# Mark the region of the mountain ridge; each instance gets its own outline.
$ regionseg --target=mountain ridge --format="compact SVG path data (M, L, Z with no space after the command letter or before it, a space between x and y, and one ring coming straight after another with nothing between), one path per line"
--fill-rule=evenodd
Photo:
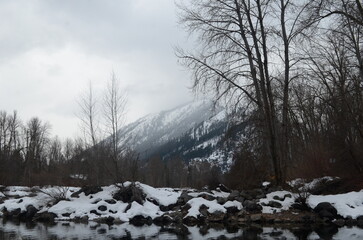
M127 125L119 130L119 134L127 140L127 146L139 153L142 160L147 159L151 157L158 156L165 160L176 158L181 158L187 163L207 161L226 170L232 164L233 150L233 146L229 146L224 140L224 136L229 126L226 109L220 106L215 106L211 100L201 100L190 102L171 109L152 114L147 115Z

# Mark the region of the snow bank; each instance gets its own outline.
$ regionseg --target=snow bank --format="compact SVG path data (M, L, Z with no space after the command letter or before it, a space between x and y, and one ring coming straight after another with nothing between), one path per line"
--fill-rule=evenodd
M359 191L361 192L351 192L342 194L332 195L327 195L323 196L319 195L311 195L307 200L307 202L311 208L315 208L320 202L328 202L332 204L337 210L339 215L346 217L351 216L352 218L356 218L361 215L363 215L363 190Z
M263 208L262 211L264 213L271 213L280 212L283 210L288 210L294 202L295 200L295 196L293 193L286 191L275 191L277 192L273 192L266 195L266 198L264 198L260 199L259 203L261 204ZM268 206L266 206L270 201L274 201L279 203L283 206L280 208L276 208ZM274 197L278 197L280 199L284 199L283 201L275 199L274 198ZM287 197L287 195L291 195L291 197Z
M206 210L210 213L213 213L219 211L225 213L226 211L226 207L225 209L222 205L218 204L216 200L210 201L200 197L196 198L194 198L188 201L187 204L188 204L192 207L188 210L188 214L184 217L193 217L197 218L200 214L199 209L201 205L203 205L207 206L208 209Z
M145 184L138 183L138 185L143 191L147 196L149 198L155 199L158 203L164 206L168 206L176 203L178 198L181 194L181 191L178 191L171 188L154 188Z

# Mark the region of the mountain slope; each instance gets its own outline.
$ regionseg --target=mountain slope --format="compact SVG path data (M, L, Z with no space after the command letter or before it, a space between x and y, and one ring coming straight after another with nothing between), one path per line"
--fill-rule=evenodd
M179 157L188 162L205 160L218 165L225 169L231 164L232 158L232 150L234 146L223 141L225 133L228 127L228 123L225 109L220 107L214 108L211 101L196 101L173 109L144 117L120 129L120 134L126 139L129 146L140 153L141 158L144 159L154 156L160 156L166 160L175 157Z

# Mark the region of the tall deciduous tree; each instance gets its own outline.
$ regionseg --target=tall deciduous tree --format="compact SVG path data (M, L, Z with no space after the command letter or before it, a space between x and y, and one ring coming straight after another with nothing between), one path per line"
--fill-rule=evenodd
M122 137L119 132L120 128L125 122L125 113L126 95L121 91L120 87L119 82L114 72L112 72L110 79L108 83L104 97L104 105L103 109L104 111L106 131L110 136L111 154L111 158L114 165L114 173L116 182L123 180L121 175L120 166L121 156L125 149L125 147L122 141Z

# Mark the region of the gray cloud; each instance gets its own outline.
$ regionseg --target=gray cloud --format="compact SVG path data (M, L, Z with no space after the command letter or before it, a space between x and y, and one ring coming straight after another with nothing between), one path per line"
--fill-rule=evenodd
M88 81L92 81L99 92L101 92L113 69L116 73L124 90L128 92L128 122L149 113L169 108L191 99L188 75L178 64L173 49L175 45L188 45L186 34L178 27L174 0L109 0L105 1L93 0L65 0L61 1L53 0L46 1L40 0L13 0L0 2L0 109L10 111L17 109L24 120L36 115L53 124L53 133L62 137L71 136L77 131L77 119L74 114L77 112L76 99L87 86Z

